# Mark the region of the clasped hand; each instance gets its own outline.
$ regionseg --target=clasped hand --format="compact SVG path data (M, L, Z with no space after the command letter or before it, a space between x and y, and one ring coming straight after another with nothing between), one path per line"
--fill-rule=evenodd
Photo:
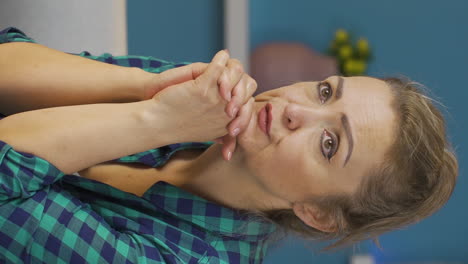
M219 51L209 64L197 63L169 70L160 74L153 80L152 85L148 85L145 91L146 97L155 100L162 108L165 114L175 122L180 131L175 131L180 137L181 142L196 142L213 140L223 144L223 158L227 161L231 158L236 146L236 137L246 129L252 114L254 100L252 96L257 87L256 83L249 75L245 73L239 61L232 59L226 51Z

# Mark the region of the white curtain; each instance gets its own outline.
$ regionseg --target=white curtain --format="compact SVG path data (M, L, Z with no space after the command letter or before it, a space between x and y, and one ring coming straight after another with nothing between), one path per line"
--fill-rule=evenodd
M84 50L89 51L94 54L99 54L107 52L117 55L123 55L127 54L127 33L126 10L126 0L5 0L0 0L0 28L2 29L9 26L13 26L18 28L40 43L52 48L68 52L79 52Z
M246 72L249 72L249 59L250 55L249 48L249 0L224 0L224 38L225 46L229 51L232 57L239 59L242 63Z

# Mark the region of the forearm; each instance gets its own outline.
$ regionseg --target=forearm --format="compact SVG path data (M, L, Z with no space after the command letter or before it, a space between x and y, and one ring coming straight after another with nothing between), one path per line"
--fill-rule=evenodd
M0 140L4 141L13 146L16 150L33 154L50 162L65 173L72 173L102 162L176 142L174 125L170 123L170 119L165 118L166 114L163 110L158 112L157 105L151 100L133 103L119 104L102 104L71 106L43 109L21 113L7 117L0 121Z
M0 112L8 115L24 111L60 106L84 104L122 102L129 102L141 100L143 95L143 87L151 74L139 69L112 65L57 51L38 44L26 43L9 43L0 45Z

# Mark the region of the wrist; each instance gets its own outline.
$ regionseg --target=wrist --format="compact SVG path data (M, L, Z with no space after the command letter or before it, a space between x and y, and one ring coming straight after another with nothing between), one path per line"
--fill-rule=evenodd
M122 67L124 71L123 76L126 76L124 81L128 84L125 87L125 96L131 100L126 100L126 102L139 101L148 99L147 95L150 84L157 74L150 73L143 70L139 68L133 67Z
M160 75L161 74L148 72L140 69L137 69L141 71L138 74L140 82L139 85L138 91L140 100L147 100L151 98L155 95L157 89L159 91Z
M140 123L148 133L142 133L148 138L144 139L148 142L157 142L158 147L170 144L179 143L181 139L177 132L178 132L178 128L177 119L171 111L163 104L159 101L154 99L150 99L139 102L138 104L141 106L138 111L137 117L138 123Z

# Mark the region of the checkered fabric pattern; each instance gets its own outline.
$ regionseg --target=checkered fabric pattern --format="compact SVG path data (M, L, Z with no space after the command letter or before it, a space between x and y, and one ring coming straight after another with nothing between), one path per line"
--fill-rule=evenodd
M5 142L0 141L0 263L195 263L261 263L269 243L269 237L277 228L273 225L258 218L252 218L245 212L220 206L165 182L159 182L154 185L141 197L121 191L106 184L72 175L66 175L49 162L39 157L15 150ZM210 146L212 142L174 144L124 157L115 161L125 163L140 163L155 167L164 165L175 152L184 149L204 149ZM114 57L108 54L96 57L84 52L80 56L120 65L139 67L152 72L159 72L184 64L175 64L151 58L130 56ZM0 31L0 43L19 41L34 42L14 27Z

